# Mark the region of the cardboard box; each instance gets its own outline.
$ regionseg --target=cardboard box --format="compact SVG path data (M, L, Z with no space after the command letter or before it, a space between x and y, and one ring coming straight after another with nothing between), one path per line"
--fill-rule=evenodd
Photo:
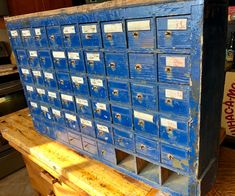
M235 71L231 71L226 73L225 83L224 90L224 95L222 109L222 116L221 123L223 128L226 128L226 134L231 136L235 137Z

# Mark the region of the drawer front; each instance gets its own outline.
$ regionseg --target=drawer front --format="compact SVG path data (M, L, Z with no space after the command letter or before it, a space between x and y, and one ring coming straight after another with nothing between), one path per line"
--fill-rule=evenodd
M68 72L68 68L67 59L66 55L64 51L52 51L53 60L55 69L58 71L63 71Z
M116 106L112 105L112 116L113 122L114 124L121 125L128 128L132 128L133 127L132 118L132 110L130 108L126 108L118 106Z
M35 84L39 85L40 86L44 86L44 79L43 75L42 70L36 69L38 70L35 69L31 71L33 72L32 73Z
M135 148L134 135L135 134L124 131L119 130L115 128L113 129L114 133L114 139L115 145L116 145L130 151L135 151Z
M130 72L131 78L136 79L145 80L156 81L157 79L157 68L156 59L154 54L142 54L130 53L129 56Z
M161 161L162 163L172 167L175 168L188 172L189 172L189 152L183 149L176 148L166 144L161 144Z
M45 86L50 88L53 89L57 89L57 81L56 76L54 72L43 71L44 78L44 82Z
M87 135L94 137L96 137L94 123L89 119L82 117L80 117L80 124L81 132Z
M127 56L125 53L105 53L105 57L106 67L107 75L111 77L128 78L129 78L129 72Z
M29 63L30 67L35 68L39 68L40 66L39 58L38 53L36 50L29 50L28 53L29 59Z
M139 136L136 136L136 150L137 154L140 154L145 156L151 159L158 161L160 160L160 150L159 143L155 141L150 140Z
M38 95L39 100L45 103L48 103L48 99L47 94L45 89L41 88L36 88L36 91Z
M82 52L77 50L78 51L69 50L67 53L68 58L68 62L69 68L71 72L77 72L82 73L86 72L85 65L84 61L83 54Z
M63 26L62 29L63 38L65 47L69 47L78 48L80 47L80 43L79 32L77 25L65 25L67 26Z
M38 99L38 95L36 91L36 88L34 86L30 85L27 85L26 83L25 87L24 87L28 97L32 99L33 100L37 100Z
M98 142L98 146L99 156L106 161L110 162L114 164L116 164L116 160L115 149L113 148L114 147L108 144L105 144Z
M133 107L134 106L140 108L148 109L150 110L157 111L158 107L157 87L152 85L145 85L135 84L131 84L132 100Z
M66 92L71 92L72 90L72 84L70 79L70 75L68 73L58 72L57 75L58 86L61 91Z
M129 89L130 91L129 84L128 82L112 81L108 81L109 92L109 96L111 101L114 101L122 103L130 103L130 96Z
M82 144L82 140L80 135L70 132L68 132L68 136L69 144L73 147L81 149L83 149Z
M189 110L190 106L189 105L189 87L178 86L174 85L176 86L159 86L159 110L162 112L168 112L183 116L188 116L190 111Z
M151 114L140 111L134 110L134 127L135 131L141 133L150 134L153 136L151 137L157 138L159 136L158 127L158 118L156 114Z
M40 115L41 113L40 105L37 103L33 101L29 101L29 106L31 113L35 114L36 115Z
M53 69L53 63L50 51L48 50L39 50L38 52L39 56L40 64L42 68L46 70L51 69L49 70Z
M44 120L43 125L44 131L46 136L47 136L53 139L57 139L61 141L67 142L67 134L63 128L62 129L58 129L58 126L54 126L54 124L50 122L45 122ZM57 130L60 130L58 134Z
M111 121L111 116L110 105L105 103L95 101L94 100L92 104L93 108L93 113L95 118L107 121Z
M74 113L65 112L64 114L65 118L65 123L67 127L75 130L77 131L81 130L79 128L79 124L77 115Z
M27 83L31 83L32 85L33 81L33 77L30 69L22 68L20 68L19 72L22 80Z
M89 78L90 93L93 98L97 98L106 99L108 98L107 85L106 81L105 79L95 78Z
M61 93L61 97L62 107L63 109L67 109L67 110L75 112L76 110L76 108L73 96L69 94L65 94Z
M48 102L56 107L61 108L62 108L60 97L59 93L54 91L48 90L47 92L47 96Z
M85 137L82 137L83 149L88 152L94 155L98 155L98 153L97 144L95 140L92 140Z
M52 48L56 48L63 47L63 42L60 26L49 26L51 27L47 27L47 32L49 43L49 44Z
M87 71L89 74L104 75L105 75L105 69L103 53L101 52L85 52L85 58Z
M73 86L73 90L75 94L84 95L89 95L89 89L88 85L87 78L88 77L84 76L71 75L71 81Z
M18 63L18 65L24 67L28 67L29 63L28 62L28 56L26 50L16 50L16 55Z
M68 136L67 132L59 131L57 131L61 129L57 129L55 132L55 139L64 143L68 144L69 143L68 140Z
M20 47L22 46L22 42L21 37L19 31L20 30L15 29L13 30L8 31L9 37L12 47Z
M103 124L99 122L96 122L95 124L96 128L96 132L97 138L106 142L109 143L113 144L113 137L112 128L109 126Z
M172 119L167 117L161 116L160 117L160 137L161 139L166 141L167 142L176 144L184 147L188 147L189 143L189 129L188 124L186 118L185 120L174 118Z
M124 26L122 22L123 21L117 21L113 22L105 22L101 24L102 30L103 43L105 48L112 48L121 49L126 48L126 38L125 33Z
M80 25L80 29L82 42L83 47L88 48L99 48L101 45L101 40L100 31L99 27L97 23L91 23L93 24Z
M154 30L154 24L152 19L140 19L136 20L129 20L127 21L128 39L128 44L129 48L134 49L152 49L155 47Z
M158 72L159 81L162 82L184 84L190 85L191 73L191 60L189 55L185 55L167 54L160 54L158 57L158 63L159 67Z
M53 119L52 116L51 109L46 105L42 104L40 105L41 113L44 117L46 120L52 120Z
M157 26L158 30L157 34L158 40L158 48L191 48L191 31L190 16L180 16L176 17L168 17L158 18L157 21Z
M54 122L55 122L61 125L65 125L65 121L64 112L60 110L62 109L59 108L51 108L51 110Z
M22 41L24 46L30 48L34 45L34 42L32 34L31 29L27 28L28 29L21 29L21 35Z
M34 37L34 43L37 48L39 47L40 48L44 48L48 47L48 43L46 30L45 27L36 27L38 28L33 28L32 31L32 33Z
M90 100L79 97L75 97L76 105L77 109L77 113L80 115L84 115L90 117L92 117L92 109L91 105Z

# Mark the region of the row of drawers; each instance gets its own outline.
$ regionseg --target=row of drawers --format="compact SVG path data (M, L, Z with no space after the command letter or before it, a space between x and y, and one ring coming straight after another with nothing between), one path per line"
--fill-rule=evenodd
M29 107L33 115L42 116L49 121L53 120L61 125L66 125L67 127L76 131L81 130L81 132L93 137L96 137L109 143L113 143L112 131L113 129L112 123L116 127L117 127L133 132L140 134L153 139L162 139L167 142L172 143L184 147L189 147L189 121L186 119L171 116L171 117L161 114L151 113L147 113L143 111L139 110L133 110L129 108L125 108L117 105L112 105L111 107L106 104L100 103L96 101L92 101L92 105L93 111L90 107L88 111L88 109L78 104L77 105L79 112L77 113L57 108L50 104L47 104L31 100L29 102ZM92 121L93 117L88 115L83 115L89 113L93 113L95 121L96 122Z
M113 129L114 144L116 147L132 154L136 154L143 157L148 160L155 162L160 162L166 165L189 173L189 159L190 159L188 151L180 148L171 146L165 143L156 142L141 136L128 132L118 129ZM60 125L54 123L54 127L51 123L44 122L40 119L36 117L34 120L35 128L42 133L52 138L67 144L76 149L82 149L93 155L98 156L98 154L101 158L114 164L117 164L116 155L114 146L104 142L92 138L82 133L75 132ZM99 140L99 132L97 136ZM178 164L174 163L178 162Z
M9 31L9 36L11 40L12 46L17 48L22 46L30 48L41 47L45 48L50 47L54 48L69 47L78 48L82 47L87 48L110 48L121 49L125 48L136 49L172 48L191 48L191 20L190 16L184 15L186 16L164 17L155 19L153 18L138 19L122 21L117 21L86 24L77 24L50 26L45 27L41 26L31 28L15 29Z
M36 51L16 50L16 54L19 66L21 67L38 69L51 70L56 69L54 70L65 72L72 72L85 73L103 76L106 75L110 77L129 78L150 81L156 81L183 84L190 84L191 76L191 59L190 55L180 54L159 54L156 56L155 54L139 53L127 53L94 52L68 51L67 52L61 51L56 51L42 50Z

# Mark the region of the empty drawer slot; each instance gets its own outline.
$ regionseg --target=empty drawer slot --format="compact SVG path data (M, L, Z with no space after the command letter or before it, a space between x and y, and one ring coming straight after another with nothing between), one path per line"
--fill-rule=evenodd
M135 157L132 155L122 151L116 149L116 157L118 166L122 167L123 168L132 172L135 172Z

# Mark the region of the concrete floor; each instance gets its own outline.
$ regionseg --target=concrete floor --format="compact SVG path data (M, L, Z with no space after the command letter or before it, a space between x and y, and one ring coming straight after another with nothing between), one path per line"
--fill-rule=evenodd
M36 192L32 189L27 172L26 168L24 168L20 170L0 180L0 196L37 196Z

